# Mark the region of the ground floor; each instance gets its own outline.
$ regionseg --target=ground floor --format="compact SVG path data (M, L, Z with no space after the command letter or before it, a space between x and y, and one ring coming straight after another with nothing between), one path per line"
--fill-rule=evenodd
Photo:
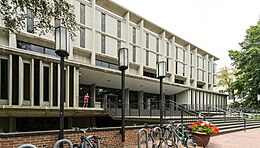
M59 115L58 110L60 106L60 75L61 71L59 62L59 58L35 53L28 51L22 51L14 49L0 49L0 67L1 71L0 76L0 116L4 121L0 124L3 132L7 131L26 130L25 126L23 130L21 125L27 123L28 127L36 130L39 126L33 122L42 123L41 127L49 127L48 123L57 123ZM67 127L73 126L84 125L88 126L88 122L92 126L104 126L110 123L104 123L99 125L97 121L108 121L109 116L100 116L99 108L107 108L113 106L117 109L121 108L122 99L121 94L121 72L108 66L104 67L100 62L93 65L81 63L68 59L65 62L65 101L64 99L65 113L69 112L66 117ZM164 108L167 110L175 109L173 104L181 104L189 107L194 110L200 110L211 105L218 108L225 108L227 104L227 99L226 95L208 90L193 87L182 84L170 82L166 80L163 83ZM150 110L159 110L159 80L145 75L143 76L133 74L131 71L126 71L126 86L125 95L126 109L135 109L139 111ZM83 108L83 97L87 92L89 96L87 109ZM46 110L55 111L55 113L50 113ZM79 116L86 120L80 120ZM84 114L78 115L80 111ZM96 124L93 124L95 118Z

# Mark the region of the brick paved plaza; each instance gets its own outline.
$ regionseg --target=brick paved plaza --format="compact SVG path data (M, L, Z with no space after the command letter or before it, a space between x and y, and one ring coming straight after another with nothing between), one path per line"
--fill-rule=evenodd
M260 128L258 128L254 129L246 130L246 132L242 131L227 134L219 135L211 137L210 141L208 145L208 148L259 148L260 146Z

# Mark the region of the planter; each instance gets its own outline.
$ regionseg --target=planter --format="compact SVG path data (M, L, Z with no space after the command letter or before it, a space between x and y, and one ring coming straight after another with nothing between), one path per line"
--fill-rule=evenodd
M210 138L210 135L204 133L200 133L198 132L196 133L192 133L192 135L194 135L198 137L204 142L205 146L207 146L209 142ZM201 142L197 142L199 147L200 146L202 146L198 144ZM196 142L196 139L194 139L194 142Z

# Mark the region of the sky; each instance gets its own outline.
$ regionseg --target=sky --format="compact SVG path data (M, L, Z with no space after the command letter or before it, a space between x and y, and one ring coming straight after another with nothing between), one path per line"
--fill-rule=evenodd
M218 57L220 60L216 61L218 69L225 66L231 67L230 65L232 62L228 54L228 50L241 50L239 43L243 41L246 35L246 31L249 27L257 24L258 19L260 19L260 0L159 0L113 0L113 1L148 20L180 37L202 49Z

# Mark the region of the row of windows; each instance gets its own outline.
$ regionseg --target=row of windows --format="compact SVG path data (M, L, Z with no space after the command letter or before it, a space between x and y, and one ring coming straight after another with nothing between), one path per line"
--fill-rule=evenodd
M105 67L108 68L118 70L118 65L111 63L99 60L95 60L97 61L95 62L97 66Z
M31 68L31 63L23 62L23 100L27 100L29 101L31 97L35 100L33 105L38 106L40 105L40 91L43 91L43 101L48 102L50 101L50 97L52 97L53 103L52 101L53 106L57 106L58 102L58 64L53 62L53 66L52 73L50 73L50 67L46 65L43 66L42 77L41 79L40 74L40 60L36 59L34 59L34 67ZM18 105L19 101L18 102L19 96L19 91L21 91L21 89L18 84L20 79L19 75L21 75L20 71L19 56L15 55L12 55L12 76L11 74L12 80L12 104L14 105ZM8 72L8 60L4 59L0 59L0 67L1 71L0 78L0 99L8 99ZM74 68L73 66L69 66L69 80L65 79L65 84L66 86L66 81L69 81L69 106L73 106L74 82ZM44 89L40 90L40 80L43 79L43 88ZM33 85L34 90L33 92L33 96L31 96L31 85ZM32 79L31 78L32 71L33 69L33 74L34 76L33 83L31 83ZM50 80L52 74L53 81L50 88ZM53 89L52 90L52 96L50 96L50 89ZM65 74L66 76L66 71Z

